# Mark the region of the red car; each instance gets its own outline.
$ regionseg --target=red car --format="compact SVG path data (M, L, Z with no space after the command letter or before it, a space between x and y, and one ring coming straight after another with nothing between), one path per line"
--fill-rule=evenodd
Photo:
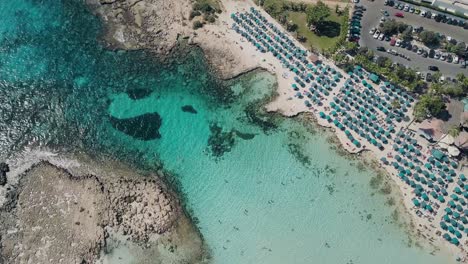
M394 38L392 38L390 42L391 47L392 46L395 46L396 42L396 39Z
M398 17L403 18L404 16L404 14L400 12L395 13L395 16Z

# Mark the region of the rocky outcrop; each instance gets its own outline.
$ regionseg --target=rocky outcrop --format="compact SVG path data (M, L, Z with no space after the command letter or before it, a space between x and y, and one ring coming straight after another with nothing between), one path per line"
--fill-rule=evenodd
M176 43L177 38L180 34L184 35L189 29L186 25L189 14L191 10L191 4L190 0L179 0L175 1L157 0L87 0L87 2L97 14L101 16L106 26L105 39L107 43L116 48L133 49L149 49L161 54L169 52Z
M111 182L106 186L109 192L108 196L110 203L109 218L109 222L108 226L112 227L119 231L124 235L128 235L135 241L147 241L150 235L156 233L161 234L170 229L181 213L179 204L176 203L177 199L171 194L163 189L162 185L154 179L149 179L145 178L141 180L129 179L121 179Z
M165 251L169 248L186 248L186 241L193 247L180 253L172 251L173 259L180 259L189 263L196 263L203 258L202 241L194 227L188 222L175 195L156 177L142 176L129 170L117 170L112 177L104 173L100 175L85 174L81 175L73 174L66 170L55 166L45 161L35 165L20 177L19 184L11 189L8 202L0 210L0 239L1 243L0 256L7 263L93 263L98 260L108 241L109 233L122 237L137 247L147 248L153 247L152 251ZM190 226L190 241L179 239L181 220ZM171 241L181 241L179 245L174 245ZM172 262L158 262L153 263L174 263Z
M7 163L2 162L1 164L0 162L0 186L4 186L7 182L7 178L6 173L10 171L9 167Z

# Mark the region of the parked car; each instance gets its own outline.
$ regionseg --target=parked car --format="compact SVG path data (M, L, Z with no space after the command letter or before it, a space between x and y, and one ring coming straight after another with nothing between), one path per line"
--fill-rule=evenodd
M428 56L428 52L425 50L423 50L422 55L422 57L427 58Z
M432 14L430 11L427 11L426 15L424 16L427 18L431 18Z
M434 49L430 49L429 52L428 56L430 57L428 58L434 58L435 53Z
M385 47L381 46L379 46L376 48L378 51L382 51L385 52L386 51Z
M415 11L415 9L412 5L409 10L410 13L414 13Z
M389 37L391 36L385 35L384 38L385 41L390 41L391 38Z
M453 56L450 54L448 54L447 57L447 61L448 63L452 63L453 60Z
M380 31L378 30L376 30L373 36L374 39L378 39L379 35L380 35Z
M402 41L398 39L397 41L396 39L396 44L394 44L398 47L400 47L402 42Z
M403 13L399 12L395 13L395 16L398 17L403 18L404 17Z
M412 49L413 52L417 52L418 50L418 48L415 44Z
M432 80L432 74L428 72L426 75L426 80L427 82L431 82Z
M417 53L419 55L421 55L423 51L422 48L418 48Z
M391 46L395 46L396 42L396 39L395 38L391 38L390 44Z
M432 66L428 66L428 70L435 71L439 71L439 68L436 66L430 65Z
M440 60L445 61L447 57L447 54L443 53L442 53L440 57Z
M403 10L404 8L404 6L401 2L398 6L398 9Z
M437 51L436 50L434 57L434 59L439 59L441 57L441 53Z
M412 50L412 46L413 47L411 43L408 43L405 48L408 50Z
M374 34L377 29L375 28L371 28L370 32L368 33L372 35L373 34Z
M381 33L378 38L378 39L382 41L383 40L385 35L382 33Z
M454 64L458 64L459 62L459 57L458 56L454 56L453 61Z
M436 12L435 14L434 12L431 16L432 20L433 19L438 16L437 15Z
M407 4L405 4L403 10L403 11L408 12L409 10L409 5Z
M422 10L420 14L421 17L425 17L426 15L426 11L424 10Z

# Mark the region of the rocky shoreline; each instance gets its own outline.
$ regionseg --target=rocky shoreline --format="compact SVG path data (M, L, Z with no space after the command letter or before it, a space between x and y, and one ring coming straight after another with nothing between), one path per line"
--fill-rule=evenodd
M96 263L105 257L105 252L111 249L109 242L130 245L135 249L152 252L152 262L136 262L141 263L202 263L206 257L202 239L197 230L184 213L178 199L155 174L143 176L122 165L110 164L98 169L92 165L79 166L67 169L54 165L46 160L35 164L19 176L18 184L8 187L7 200L0 209L1 236L0 263ZM133 258L143 257L147 254Z

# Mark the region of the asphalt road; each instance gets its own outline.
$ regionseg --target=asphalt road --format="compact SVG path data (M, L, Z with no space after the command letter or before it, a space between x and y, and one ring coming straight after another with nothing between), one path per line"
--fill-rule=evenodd
M463 41L468 44L468 31L460 27L443 23L438 23L432 19L424 18L418 15L394 9L395 8L384 5L383 0L377 0L373 2L365 0L359 3L366 6L367 8L361 21L362 28L361 35L360 44L373 50L377 55L388 57L394 61L411 67L422 72L429 72L427 68L430 65L437 66L443 75L453 77L458 73L468 74L468 69L461 68L459 64L455 64L429 58L424 58L411 51L394 46L390 46L389 42L376 40L369 33L370 29L378 26L380 19L383 15L380 10L387 10L390 14L390 18L394 18L405 23L414 26L422 26L426 29L441 33L454 38L459 41ZM395 56L385 52L376 51L377 46L382 46L388 49L393 49L408 56L410 60ZM405 18L398 18L393 15L397 12L404 13Z

